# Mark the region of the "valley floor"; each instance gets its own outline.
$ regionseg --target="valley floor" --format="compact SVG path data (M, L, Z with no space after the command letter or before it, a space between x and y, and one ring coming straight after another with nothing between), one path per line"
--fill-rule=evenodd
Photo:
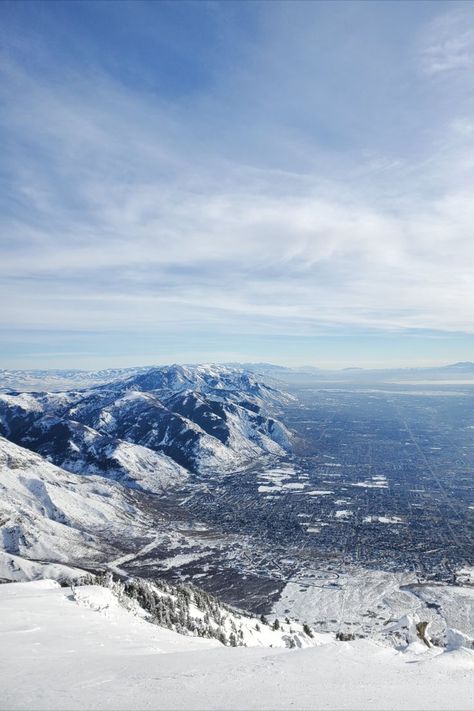
M312 648L296 650L268 648L225 648L215 641L185 637L150 624L122 608L109 590L92 585L75 592L52 581L43 581L0 585L0 709L25 709L279 709L472 709L474 652L463 647L452 651L428 650L418 643L412 644L404 653L371 641L330 642Z

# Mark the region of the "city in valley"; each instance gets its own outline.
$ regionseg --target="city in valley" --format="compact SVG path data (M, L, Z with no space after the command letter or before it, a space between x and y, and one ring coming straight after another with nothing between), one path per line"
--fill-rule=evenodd
M157 504L165 526L171 523L178 536L171 554L167 538L130 557L120 566L129 573L195 582L230 602L257 612L269 613L292 587L293 596L284 609L288 615L296 598L304 598L300 614L309 616L321 595L336 597L348 582L358 580L357 571L364 570L366 582L384 572L388 586L460 583L469 579L467 571L473 560L474 493L471 480L474 466L474 384L445 382L366 382L355 377L321 382L317 376L307 376L278 383L292 393L296 399L285 406L282 418L294 435L294 451L285 457L263 457L252 466L224 473L210 469L193 475L186 485ZM340 609L336 620L319 621L324 628L340 627Z

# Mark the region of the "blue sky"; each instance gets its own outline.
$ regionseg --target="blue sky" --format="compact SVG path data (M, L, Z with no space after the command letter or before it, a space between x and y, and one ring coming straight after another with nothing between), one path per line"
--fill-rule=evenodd
M0 367L97 367L185 361L266 360L280 363L328 366L414 364L474 359L474 3L446 2L131 2L41 2L0 4L1 96Z

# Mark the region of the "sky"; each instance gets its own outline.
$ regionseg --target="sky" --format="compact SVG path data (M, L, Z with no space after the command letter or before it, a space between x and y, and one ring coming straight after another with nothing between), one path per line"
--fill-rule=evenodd
M0 117L0 368L100 368L179 362L269 361L287 365L309 364L322 367L423 365L474 359L474 2L231 2L24 2L0 3L1 112Z

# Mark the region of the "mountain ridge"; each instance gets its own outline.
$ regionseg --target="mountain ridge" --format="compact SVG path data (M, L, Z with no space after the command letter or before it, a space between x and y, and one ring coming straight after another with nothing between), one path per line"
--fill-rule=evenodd
M261 455L279 455L291 450L291 434L277 417L281 406L291 401L292 397L257 380L252 373L222 366L203 366L187 367L174 365L153 369L89 389L47 393L0 393L0 434L49 458L56 464L72 471L97 474L104 472L110 474L116 464L113 453L127 442L130 455L134 446L150 450L150 457L162 457L163 468L176 468L176 472L201 471L210 466L218 466L223 470L241 465ZM122 463L121 480L137 480L136 473ZM137 459L144 454L143 449L136 453Z

